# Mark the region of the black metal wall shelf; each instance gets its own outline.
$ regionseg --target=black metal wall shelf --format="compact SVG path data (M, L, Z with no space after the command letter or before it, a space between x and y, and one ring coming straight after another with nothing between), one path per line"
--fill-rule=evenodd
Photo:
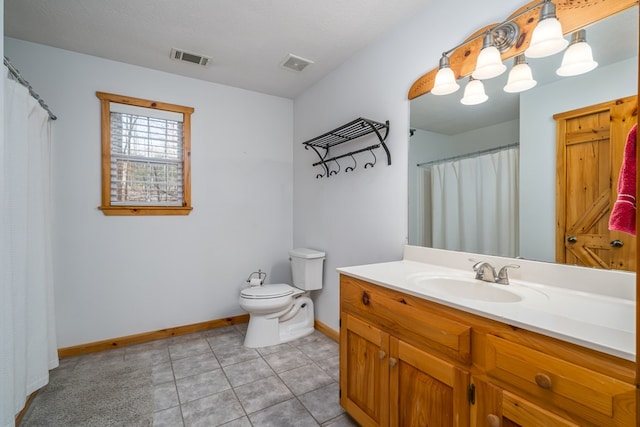
M313 149L321 160L313 164L313 166L323 166L324 173L317 174L316 178L328 177L337 174L341 169L338 160L350 156L353 161L353 165L345 168L346 172L354 170L357 165L354 154L369 151L373 157L373 161L366 162L364 166L366 168L375 166L377 159L372 150L382 147L387 155L387 164L391 166L391 156L385 142L389 132L389 121L382 123L363 118L359 118L322 135L304 142L305 149ZM336 156L328 158L330 151L332 147L352 141L373 133L377 136L379 143L360 149ZM333 163L337 164L337 169L331 169L329 165ZM380 134L384 129L384 137Z

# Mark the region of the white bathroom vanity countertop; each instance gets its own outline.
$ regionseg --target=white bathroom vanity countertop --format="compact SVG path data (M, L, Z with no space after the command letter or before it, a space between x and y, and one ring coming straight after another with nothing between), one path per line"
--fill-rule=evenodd
M484 317L556 338L635 362L635 297L635 282L629 274L595 277L601 285L614 290L621 284L613 282L620 281L625 288L633 285L633 292L587 292L580 290L579 283L586 280L580 273L602 274L590 269L578 268L578 277L571 277L572 271L556 274L571 284L566 287L518 278L516 272L529 269L533 267L540 277L540 269L559 267L552 264L474 255L483 260L489 260L497 269L503 265L514 261L521 265L521 269L512 271L509 285L494 284L474 279L476 273L471 269L472 263L465 259L460 268L409 259L405 248L405 259L398 261L339 268L340 273ZM518 301L504 302L473 297L473 289L478 287L493 287L499 296L506 291ZM456 287L446 282L447 278L471 283L469 289L464 285L461 292L456 292ZM445 278L441 286L433 286L432 278L437 280ZM458 263L467 254L458 254ZM589 289L590 284L586 283L584 288ZM558 266L562 269L568 266Z

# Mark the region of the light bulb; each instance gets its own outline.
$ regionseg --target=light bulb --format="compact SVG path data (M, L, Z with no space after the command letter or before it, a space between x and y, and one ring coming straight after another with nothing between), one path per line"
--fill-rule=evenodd
M439 69L436 75L434 85L431 91L434 95L445 95L456 92L459 88L454 73L449 66L449 59L444 53L439 62Z
M502 62L501 56L499 51L493 44L492 36L490 32L488 32L483 41L483 47L478 56L475 69L472 74L474 79L489 79L501 75L507 68Z
M557 69L556 73L561 76L573 76L586 73L596 68L598 63L594 61L591 47L586 42L586 30L580 30L572 34L571 44L564 54L561 67Z
M472 76L465 88L464 95L460 102L465 105L476 105L485 102L488 98L485 92L483 83L479 80L475 80Z
M555 11L555 5L548 0L546 0L541 9L540 20L534 29L529 47L525 51L525 55L530 58L539 58L549 56L559 52L566 48L568 41L564 38L561 25L556 16Z
M525 61L524 54L519 54L514 61L514 65L509 74L507 83L503 90L509 93L515 93L525 91L534 87L537 83L532 76L532 72L529 66Z

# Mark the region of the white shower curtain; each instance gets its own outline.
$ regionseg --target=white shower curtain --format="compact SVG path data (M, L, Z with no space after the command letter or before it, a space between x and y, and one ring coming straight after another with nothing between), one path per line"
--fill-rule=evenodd
M53 305L53 285L51 251L51 232L50 155L51 132L49 116L29 94L26 88L5 76L4 81L4 132L0 147L0 275L2 286L0 297L0 427L13 427L15 416L23 407L29 394L48 383L49 370L58 366Z
M518 149L514 147L470 158L466 158L437 164L431 166L432 227L432 247L437 248L512 257L517 256L519 243L518 231Z

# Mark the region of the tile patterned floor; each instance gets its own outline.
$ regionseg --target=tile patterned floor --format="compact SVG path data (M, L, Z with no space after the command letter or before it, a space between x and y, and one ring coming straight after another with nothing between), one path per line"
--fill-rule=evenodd
M204 332L176 337L70 359L63 363L77 363L79 358L90 357L104 363L114 363L118 360L148 364L152 366L152 380L154 387L154 404L153 425L175 427L203 426L254 427L320 426L327 427L349 427L358 425L340 408L338 396L339 360L337 343L319 332L289 343L258 349L249 349L242 346L247 324L218 328Z

